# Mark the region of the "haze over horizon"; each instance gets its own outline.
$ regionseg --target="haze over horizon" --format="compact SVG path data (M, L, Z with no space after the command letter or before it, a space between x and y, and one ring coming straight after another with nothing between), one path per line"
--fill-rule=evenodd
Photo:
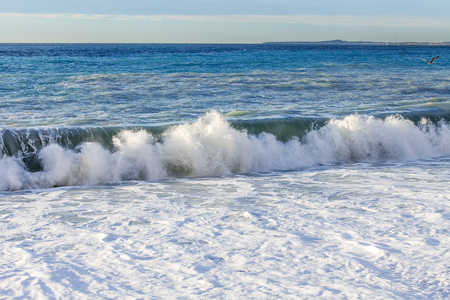
M442 42L449 41L450 23L450 4L447 0L411 1L400 0L394 3L388 0L372 1L343 0L339 2L328 0L310 2L289 0L270 1L266 0L249 0L244 2L235 0L221 0L211 3L205 0L181 1L131 0L125 3L118 0L81 0L77 1L59 0L0 0L0 27L9 29L0 31L0 43L43 43L47 42L94 43L251 43L301 41L324 41L338 39L349 41L398 42Z

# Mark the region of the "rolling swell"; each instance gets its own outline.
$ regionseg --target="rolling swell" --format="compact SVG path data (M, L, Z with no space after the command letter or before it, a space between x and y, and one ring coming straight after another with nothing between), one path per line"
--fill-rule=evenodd
M323 119L303 118L285 118L283 119L248 120L236 121L229 121L232 127L238 130L247 132L250 135L259 135L263 133L268 133L274 135L279 141L286 142L295 137L300 138L304 137L309 131L319 128L325 125L328 120L324 118Z
M113 151L114 147L113 142L113 137L118 135L119 132L126 130L135 131L144 130L153 136L157 141L161 141L162 135L170 126L150 127L140 126L142 127L98 127L76 128L64 128L24 129L6 129L0 130L0 152L1 156L15 156L28 160L32 157L37 155L42 148L51 144L57 144L66 149L75 149L84 143L90 142L97 143L108 150ZM300 138L313 128L321 127L326 123L326 119L289 118L285 119L254 120L234 121L230 121L230 126L239 131L244 131L250 135L258 135L264 133L269 133L275 136L280 141L286 142L294 137Z
M170 126L142 126L138 127L97 127L75 128L13 129L0 129L0 156L18 156L25 158L31 155L36 154L44 147L50 144L56 144L68 149L74 149L84 143L89 142L97 143L109 150L113 151L114 147L112 140L118 133L124 130L129 130L133 131L144 130L151 134L159 141L161 141L162 135ZM228 120L231 127L239 131L243 131L250 135L259 135L263 133L268 133L273 135L282 142L286 142L295 137L301 139L309 132L325 126L330 120L325 118L278 118L250 120ZM436 125L442 122L450 123L450 113L436 112L421 112L419 113L405 113L400 115L407 120L411 120L415 125L419 125L424 119ZM383 119L391 115L379 115L378 118Z
M42 168L37 157L39 152L45 147L52 144L57 144L63 148L73 150L85 143L96 143L109 150L113 151L114 146L112 140L120 131L127 130L138 130L135 128L113 127L89 127L87 128L66 128L20 129L16 130L12 129L6 129L0 130L0 156L11 156L21 158L30 171L40 171ZM167 127L161 127L157 128L147 128L148 132L156 136L160 135Z
M51 129L5 129L0 131L0 190L11 190L69 185L101 184L131 180L156 180L173 177L212 176L279 170L292 170L322 164L362 161L397 160L437 157L450 154L450 128L448 115L421 115L417 113L403 116L390 116L380 117L353 115L340 119L318 119L300 118L228 121L218 112L212 111L190 124L175 125L170 127L145 127L133 128L107 127Z

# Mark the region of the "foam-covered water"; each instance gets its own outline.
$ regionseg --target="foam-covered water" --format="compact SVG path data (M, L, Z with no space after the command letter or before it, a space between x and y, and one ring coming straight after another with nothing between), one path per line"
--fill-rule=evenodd
M450 48L421 46L253 45L22 45L2 44L0 48L0 251L0 290L2 297L31 298L306 298L445 299L450 293L448 279L450 230L449 205L450 109L448 60ZM440 55L433 65L424 64L422 59Z

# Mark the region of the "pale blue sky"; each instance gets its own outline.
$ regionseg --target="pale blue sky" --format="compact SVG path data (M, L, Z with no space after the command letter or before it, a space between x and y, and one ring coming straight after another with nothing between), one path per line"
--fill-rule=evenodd
M312 41L338 39L353 41L365 40L378 41L419 41L435 42L450 41L450 0L379 0L375 1L361 0L239 0L77 0L0 0L0 42L131 42L154 43L255 43L270 41Z

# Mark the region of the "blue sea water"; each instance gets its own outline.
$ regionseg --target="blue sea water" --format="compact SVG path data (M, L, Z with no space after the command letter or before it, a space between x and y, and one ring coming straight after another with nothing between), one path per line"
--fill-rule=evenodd
M99 295L103 297L189 297L193 295L222 298L292 296L351 298L355 296L382 298L444 298L449 292L448 275L450 140L450 47L418 45L320 44L0 44L0 215L3 235L1 268L7 281L0 288L10 296L34 298ZM422 60L439 56L431 66ZM428 265L440 265L432 272Z
M235 174L244 172L294 169L325 162L336 163L348 160L366 160L374 157L402 159L435 157L448 155L448 135L441 133L432 149L423 150L426 146L412 146L417 153L400 153L395 149L382 149L371 144L381 143L368 130L377 130L369 123L394 117L405 122L413 122L418 130L439 132L448 127L449 115L450 74L447 56L450 48L433 46L277 44L246 45L125 44L2 44L0 48L0 87L1 91L0 122L0 145L4 171L2 189L12 189L91 182L83 179L40 184L39 180L11 179L5 161L13 159L17 168L24 168L20 176L30 177L46 169L43 150L53 147L74 155L90 143L108 150L113 154L117 153L119 136L143 130L147 133L145 145L155 148L167 147L174 125L200 123L201 129L187 129L191 134L200 135L219 120L201 120L202 116L216 112L216 116L238 136L245 133L251 144L256 145L252 140L267 134L282 142L281 149L296 138L299 148L321 147L305 139L347 118L355 118L361 123L358 134L365 135L364 141L374 139L368 146L361 145L357 137L346 145L350 153L339 158L334 154L315 154L305 162L301 159L277 165L277 153L266 153L269 157L240 158L233 162L227 162L224 170L195 171L196 166L192 159L181 153L197 150L185 149L182 140L170 158L159 154L157 171L149 164L140 176L116 169L117 176L93 180L100 183L119 182L125 179L157 179L171 177ZM401 133L389 128L389 121L381 121L387 127L378 139L390 138ZM213 153L228 152L222 146L206 144L201 147L211 147ZM272 161L271 166L255 167L258 159ZM436 55L442 56L431 66L422 59L429 59ZM365 153L353 153L359 148L369 147ZM331 147L341 147L330 140L325 142ZM254 152L256 149L240 149L235 152ZM14 188L8 181L23 182ZM214 138L223 139L220 129ZM295 156L302 151L297 149L291 154ZM134 160L141 161L143 152ZM183 157L174 162L174 157Z
M183 121L192 121L209 110L214 109L225 113L233 111L251 111L253 116L247 118L340 117L355 113L370 114L402 113L414 111L422 111L442 108L448 99L448 62L445 57L449 47L405 46L385 46L231 45L111 45L69 44L65 45L2 45L0 49L2 88L2 113L1 126L16 128L44 126L142 126L162 123L167 124ZM433 57L436 53L442 56L435 65L430 66L421 59Z

